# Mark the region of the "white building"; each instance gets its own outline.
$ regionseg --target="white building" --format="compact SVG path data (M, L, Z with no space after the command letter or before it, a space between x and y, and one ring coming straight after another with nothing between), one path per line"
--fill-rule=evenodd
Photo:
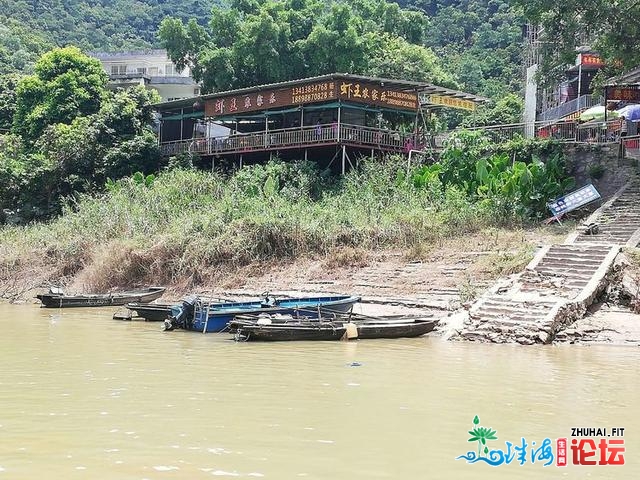
M93 52L88 54L101 61L109 77L109 86L113 88L137 85L143 85L147 88L157 90L163 101L169 101L198 96L200 92L200 86L193 79L188 68L182 71L178 71L174 63L168 58L166 50L159 50L121 52L115 53Z

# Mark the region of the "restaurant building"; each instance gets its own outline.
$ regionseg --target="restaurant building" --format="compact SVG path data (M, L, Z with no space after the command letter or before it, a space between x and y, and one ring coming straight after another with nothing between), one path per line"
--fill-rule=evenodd
M341 166L342 173L358 157L425 149L430 146L428 116L432 111L444 107L472 110L488 99L469 94L420 82L376 78L346 74L331 74L321 76L210 94L156 105L160 120L159 141L163 156L171 156L187 152L211 159L213 165L216 159L229 159L240 164L266 161L272 154L284 158L312 160L330 165L337 161Z

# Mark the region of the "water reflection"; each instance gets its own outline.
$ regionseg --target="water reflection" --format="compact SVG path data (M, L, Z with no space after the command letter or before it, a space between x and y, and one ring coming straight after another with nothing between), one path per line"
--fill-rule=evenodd
M191 332L161 332L159 324L111 320L112 309L54 310L4 305L0 307L2 361L0 431L4 447L0 459L0 478L75 478L110 479L243 477L336 479L419 478L636 478L640 472L632 453L638 451L637 434L639 423L634 408L640 392L635 376L640 355L637 349L620 347L541 347L493 346L443 342L427 338L399 340L270 344L235 343L222 335L203 335ZM497 468L466 464L453 458L475 448L466 440L475 414L498 431L497 447L525 436L534 440L567 436L573 426L626 427L627 466L621 467L548 467L514 464Z

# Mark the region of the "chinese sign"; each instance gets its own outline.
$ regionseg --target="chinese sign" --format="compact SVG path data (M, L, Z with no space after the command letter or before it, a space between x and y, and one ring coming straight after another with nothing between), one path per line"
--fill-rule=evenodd
M584 66L589 66L598 68L604 66L604 62L599 55L591 53L584 53L579 55L579 63Z
M589 184L577 190L559 198L547 205L555 217L562 215L598 199L602 198L593 185Z
M335 90L335 82L324 82L304 85L291 88L291 104L296 105L335 99L336 95Z
M488 441L498 440L497 431L489 427L479 426L480 420L477 414L473 420L473 425L468 442L477 443L477 451L470 451L463 455L458 456L455 460L465 460L469 464L474 464L480 462L495 467L516 463L521 466L528 463L540 465L546 467L554 464L558 467L565 467L570 463L575 466L597 465L602 466L625 465L625 454L624 428L620 427L606 428L572 428L570 444L567 437L557 438L554 443L550 438L545 438L539 443L533 440L529 441L523 436L516 442L505 441L505 448L490 448Z
M609 100L615 100L636 101L640 102L640 89L635 88L631 87L610 87L606 87L606 98Z
M437 95L431 95L429 98L429 102L432 104L467 110L474 111L476 107L475 103L471 101L452 97L441 96Z
M340 99L398 109L416 111L418 110L418 96L416 92L407 92L393 89L385 88L384 84L350 81L339 81L339 90L338 95Z
M418 95L414 92L408 92L387 88L382 84L347 80L303 84L292 87L260 91L242 95L229 95L206 100L205 105L205 117L212 117L264 110L277 107L301 105L340 99L343 100L405 110L418 111Z

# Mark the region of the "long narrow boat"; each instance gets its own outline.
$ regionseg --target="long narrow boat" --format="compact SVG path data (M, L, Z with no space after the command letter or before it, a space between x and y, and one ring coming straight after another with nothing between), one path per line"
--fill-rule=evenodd
M438 323L438 320L432 319L413 319L415 320L395 321L384 322L386 321L356 323L357 327L358 337L360 339L387 338L408 338L421 336L432 331Z
M402 338L409 338L421 336L432 331L437 324L439 320L422 317L380 317L376 319L358 320L349 320L331 319L324 317L317 319L296 318L289 316L262 315L258 316L246 315L239 315L229 323L229 332L235 334L235 338L240 341L313 340L315 334L323 340L336 340L344 338L327 334L331 328L350 333L346 336L350 339ZM320 333L325 332L326 338ZM346 330L350 325L351 331Z
M125 319L140 318L146 321L163 321L171 317L172 313L172 309L176 305L172 303L145 303L133 302L125 305L129 312L126 316L118 317L118 319ZM220 298L207 300L222 305L230 302L232 300Z
M297 317L312 318L320 318L327 315L351 312L354 304L359 301L361 297L347 296L338 296L290 298L278 299L268 297L264 300L247 302L211 303L207 304L194 299L190 299L179 306L174 307L173 315L171 319L165 322L166 329L182 328L205 333L218 332L225 330L228 324L235 316L245 314L289 314Z
M173 304L149 303L132 302L126 304L126 308L131 312L130 318L136 317L144 319L146 321L163 321L171 316L171 311Z
M162 296L165 290L165 287L151 287L141 290L125 292L118 292L107 294L91 294L67 295L58 289L51 289L50 293L44 294L40 294L36 296L42 303L43 307L53 308L84 307L119 306L132 302L150 302Z
M306 321L308 322L279 324L247 324L237 327L235 337L238 341L307 341L311 340L322 341L333 341L342 339L345 335L347 327L343 324L339 324L332 322L320 322Z

